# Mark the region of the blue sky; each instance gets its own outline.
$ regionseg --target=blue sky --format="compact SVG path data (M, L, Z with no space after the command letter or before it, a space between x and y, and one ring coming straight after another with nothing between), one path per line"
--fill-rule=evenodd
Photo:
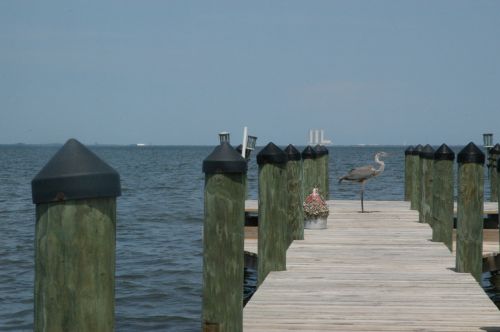
M309 128L325 128L326 136L338 144L412 144L416 143L447 144L481 143L483 132L493 132L497 142L500 138L500 1L190 1L186 0L54 1L2 0L0 4L0 143L38 143L63 142L72 136L86 143L216 144L218 131L231 131L234 145L241 142L242 127L246 125L261 145L271 141L280 144L306 144Z

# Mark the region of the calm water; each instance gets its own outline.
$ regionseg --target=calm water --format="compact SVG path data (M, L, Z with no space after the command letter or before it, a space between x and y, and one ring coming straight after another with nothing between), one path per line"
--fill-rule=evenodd
M120 173L122 182L122 195L118 200L116 283L116 331L196 331L200 329L201 299L203 197L204 175L201 170L202 161L212 151L214 147L115 147L93 146L92 150ZM34 206L31 201L30 181L60 147L53 146L0 146L0 330L5 331L31 330L33 318L33 281ZM401 200L403 196L403 171L404 147L330 147L330 192L333 199L359 199L359 186L355 184L337 184L336 179L352 167L371 163L374 152L383 150L391 154L386 159L386 169L382 176L366 184L365 200ZM257 198L257 167L254 153L249 165L249 195L252 200Z

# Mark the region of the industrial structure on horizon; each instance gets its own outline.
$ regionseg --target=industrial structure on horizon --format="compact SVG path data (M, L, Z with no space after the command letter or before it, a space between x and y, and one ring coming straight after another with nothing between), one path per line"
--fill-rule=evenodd
M325 145L331 145L333 141L324 138L324 129L310 129L309 132L309 145L318 145L316 144Z

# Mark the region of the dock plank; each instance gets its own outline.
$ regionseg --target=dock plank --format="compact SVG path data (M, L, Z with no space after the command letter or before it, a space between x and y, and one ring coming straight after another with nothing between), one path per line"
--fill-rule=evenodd
M365 202L365 208L372 213L358 213L360 202L340 201L329 201L331 212L326 230L305 230L305 240L292 242L287 254L287 271L271 272L244 309L244 331L500 331L500 313L471 274L454 272L455 258L442 243L430 242L431 232L429 225L418 223L417 212L409 210L408 202ZM257 239L245 240L245 250L256 250Z

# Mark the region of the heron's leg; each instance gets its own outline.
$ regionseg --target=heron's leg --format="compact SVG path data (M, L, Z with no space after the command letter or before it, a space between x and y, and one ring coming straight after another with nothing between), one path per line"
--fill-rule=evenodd
M364 213L364 189L365 183L363 180L361 183L361 205L362 211L360 212Z
M361 207L362 211L360 212L364 213L364 197L363 199L364 194L362 190L361 193Z

